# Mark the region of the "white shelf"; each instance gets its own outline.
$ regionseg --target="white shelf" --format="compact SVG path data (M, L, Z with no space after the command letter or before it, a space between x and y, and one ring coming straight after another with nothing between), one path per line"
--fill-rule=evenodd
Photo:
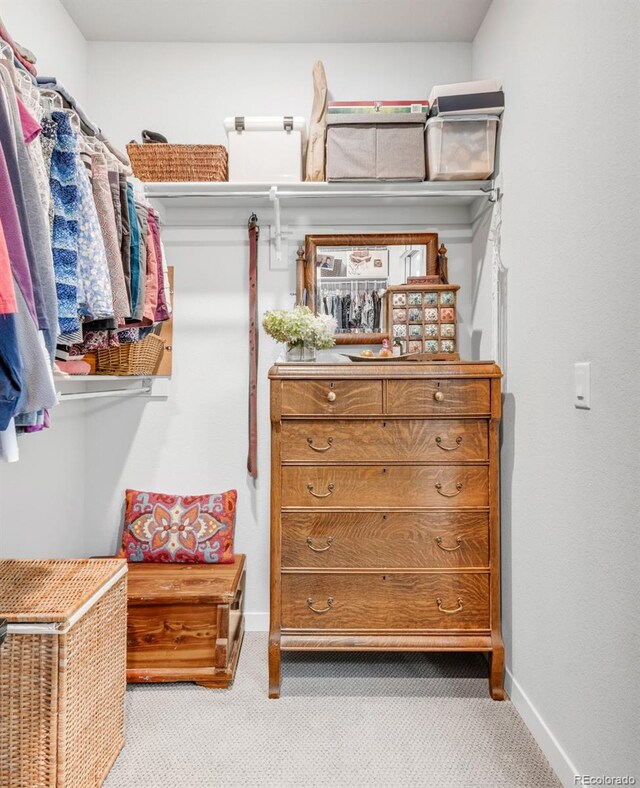
M164 398L169 396L171 378L167 376L154 376L150 375L142 376L90 375L77 375L75 376L54 376L55 386L61 386L63 390L58 392L60 402L78 400L105 398L131 398L144 396L151 398L159 397ZM75 391L69 391L66 384L70 383L77 384L90 384L94 383L109 384L107 388L85 387ZM140 385L130 386L131 382ZM114 386L116 382L120 385Z
M323 202L345 199L352 204L361 202L407 200L421 201L426 200L446 204L468 205L478 198L494 200L497 196L497 189L493 180L482 181L452 182L312 182L269 184L259 183L201 182L158 183L144 183L146 197L169 207L179 200L181 207L204 207L210 203L218 206L222 202L233 201L234 205L254 205L257 200L272 202L276 200L298 203L313 201Z
M159 379L170 380L170 376L144 375L127 376L109 375L72 375L66 376L58 375L54 375L54 380L56 383L77 382L97 382L120 381L124 382L137 381L152 379Z

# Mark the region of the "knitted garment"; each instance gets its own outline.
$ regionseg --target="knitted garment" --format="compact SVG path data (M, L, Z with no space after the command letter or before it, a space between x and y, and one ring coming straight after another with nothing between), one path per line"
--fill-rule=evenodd
M79 198L77 182L77 139L68 115L61 111L52 112L52 118L57 123L56 136L56 143L52 153L50 179L54 215L52 233L52 243L56 288L58 299L58 316L61 334L69 334L79 331L77 282L78 278L78 236Z

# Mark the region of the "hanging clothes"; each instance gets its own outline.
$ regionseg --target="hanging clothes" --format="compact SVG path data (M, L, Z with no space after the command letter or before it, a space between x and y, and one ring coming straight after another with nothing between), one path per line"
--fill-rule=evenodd
M83 284L83 299L79 306L80 314L93 320L113 318L114 310L110 276L105 248L89 175L85 166L81 164L78 168L77 176L79 205L78 236L78 272Z
M50 179L54 214L52 236L53 257L58 303L58 317L60 328L60 336L69 338L71 344L74 336L81 332L78 317L78 295L77 291L78 271L78 235L79 201L77 181L77 141L68 115L62 111L52 112L52 117L56 124L56 136L55 145L52 155Z
M9 71L0 60L0 143L2 147L14 202L18 212L21 236L26 254L31 281L31 294L23 290L28 305L33 300L37 316L37 326L44 331L49 355L53 358L58 322L58 308L53 274L52 253L48 230L42 210L30 161L24 141L15 92ZM5 233L9 231L5 223Z
M116 226L114 215L114 211L106 161L103 155L98 154L92 157L92 180L93 193L105 247L110 275L113 300L114 317L120 324L124 324L124 318L131 316L131 308L128 299Z

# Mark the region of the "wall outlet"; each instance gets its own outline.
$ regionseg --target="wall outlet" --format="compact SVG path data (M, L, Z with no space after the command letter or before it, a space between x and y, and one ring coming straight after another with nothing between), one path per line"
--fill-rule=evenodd
M590 362L582 362L574 364L574 404L576 408L583 409L591 409L591 403L590 365Z

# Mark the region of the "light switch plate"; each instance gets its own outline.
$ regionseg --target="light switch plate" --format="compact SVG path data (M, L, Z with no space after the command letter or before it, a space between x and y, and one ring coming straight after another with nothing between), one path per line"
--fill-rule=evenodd
M590 365L590 362L580 362L574 364L574 404L576 408L583 409L591 409L591 403Z

